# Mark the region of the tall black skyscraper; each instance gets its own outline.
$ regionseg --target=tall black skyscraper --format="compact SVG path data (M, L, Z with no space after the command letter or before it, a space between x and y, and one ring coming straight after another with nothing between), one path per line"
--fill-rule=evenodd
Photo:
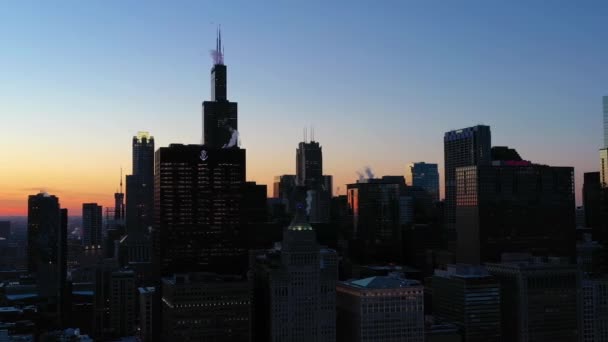
M132 146L132 154L133 174L126 177L126 186L127 190L126 199L126 222L127 232L147 232L153 221L154 183L154 138L147 132L138 132L138 135L133 137Z
M446 132L444 136L445 198L445 221L448 234L448 240L452 242L455 240L456 206L456 168L466 166L489 165L491 162L491 134L489 126L479 125L477 126Z
M584 210L585 214L585 226L592 229L593 238L599 242L601 239L601 200L601 192L604 190L601 188L600 177L600 172L589 172L584 174L584 180L582 192Z
M209 148L221 148L238 146L238 124L237 103L228 101L227 96L227 69L223 59L223 51L221 43L221 32L218 32L218 37L216 43L216 50L214 50L214 64L211 70L211 101L203 101L203 144Z
M85 246L93 245L94 246L101 246L102 242L102 207L94 203L83 203L82 216L83 242Z
M153 230L153 258L162 276L169 276L175 273L190 272L213 272L223 274L245 274L247 267L247 254L241 232L243 216L243 205L246 175L246 151L238 146L237 118L236 103L228 102L226 98L226 67L223 63L220 36L211 72L212 84L212 101L203 102L204 116L204 137L205 145L188 145L174 144L157 150L155 158L155 222Z
M304 186L308 188L314 188L323 182L322 175L323 171L322 154L322 149L319 142L312 141L308 142L300 142L296 151L296 180L298 186Z

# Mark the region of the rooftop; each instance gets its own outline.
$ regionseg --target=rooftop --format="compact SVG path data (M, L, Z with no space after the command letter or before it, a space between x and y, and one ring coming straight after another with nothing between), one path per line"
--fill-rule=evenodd
M417 281L407 279L395 276L376 276L357 280L352 280L341 283L357 288L368 289L384 289L405 288L414 286L418 286L421 284Z

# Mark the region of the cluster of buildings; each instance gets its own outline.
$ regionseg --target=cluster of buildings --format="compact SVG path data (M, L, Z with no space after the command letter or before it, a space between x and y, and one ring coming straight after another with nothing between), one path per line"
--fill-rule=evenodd
M203 102L203 144L173 144L155 149L153 136L141 131L132 139L133 173L126 176L126 194L117 190L114 208L103 208L96 203L83 203L81 232L68 232L68 214L57 197L44 192L28 197L28 244L26 269L0 272L0 340L46 338L113 341L318 341L467 341L608 341L608 285L606 253L608 218L608 149L600 150L601 172L586 173L583 191L584 207L575 209L574 168L543 165L523 159L515 148L492 146L490 126L480 125L444 133L445 199L441 201L438 164L420 162L407 165L404 175L375 177L369 169L346 188L346 195L334 195L332 175L324 175L322 147L313 137L297 144L295 174L275 177L272 198L267 198L267 186L246 181L246 149L240 147L237 103L227 100L227 70L219 35L211 74L211 100ZM11 227L0 221L0 243ZM608 97L604 98L605 121L608 126Z

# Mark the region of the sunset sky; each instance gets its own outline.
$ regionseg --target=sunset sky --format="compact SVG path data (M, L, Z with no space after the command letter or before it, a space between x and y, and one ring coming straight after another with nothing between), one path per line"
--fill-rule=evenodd
M345 184L356 181L356 171L370 165L376 175L403 175L406 164L413 161L438 162L443 169L443 132L483 123L491 126L493 144L515 147L524 159L550 165L575 167L578 204L583 173L599 169L598 149L602 146L602 95L608 95L607 2L539 1L289 1L273 2L251 1L15 1L0 3L0 216L27 214L27 196L45 190L58 196L71 215L79 215L83 201L110 205L119 183L121 166L128 175L131 170L131 138L139 131L149 131L155 138L157 148L173 143L201 143L201 103L209 98L210 49L214 48L216 26L221 23L228 74L228 98L239 103L239 125L242 147L247 148L247 178L272 187L273 176L295 173L295 150L305 126L315 126L315 139L323 145L324 173L334 175L334 186L344 193Z

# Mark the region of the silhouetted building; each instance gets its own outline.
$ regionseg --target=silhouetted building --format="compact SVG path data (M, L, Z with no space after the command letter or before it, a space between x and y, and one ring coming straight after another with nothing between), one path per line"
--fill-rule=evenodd
M86 246L101 246L103 242L102 239L102 207L94 203L84 203L82 207L82 217L83 239L83 244Z
M434 164L422 162L418 162L409 164L406 170L406 181L408 186L420 188L427 192L430 196L431 200L435 202L439 200L439 176L437 164Z
M316 234L312 227L306 220L303 208L299 208L293 221L284 231L281 247L266 251L252 251L253 306L253 341L311 341L315 342L336 341L336 306L337 254L334 250L320 248L316 240Z
M432 304L433 315L458 326L465 342L484 341L501 341L501 317L500 308L501 298L499 282L482 267L460 264L456 265L448 265L447 270L436 270L432 280ZM512 341L508 339L504 341Z
M582 342L608 342L608 278L607 276L582 279L582 293L583 321L579 333L582 337Z
M114 336L132 336L135 332L136 291L135 280L135 275L133 271L128 269L120 269L111 273L110 288L110 328Z
M190 273L186 274L176 274L171 277L162 278L162 327L163 341L205 341L228 342L250 342L250 333L251 289L248 281L240 277L230 276L221 276L209 273Z
M387 276L378 276L362 279L339 282L336 289L337 317L337 342L385 341L387 342L398 341L424 342L424 333L423 286L417 281L405 279L395 274Z
M457 210L458 248L457 258L461 262L476 264L500 261L501 253L514 252L530 252L536 255L566 256L574 260L576 237L575 231L574 172L573 167L554 167L543 165L534 165L528 162L515 162L518 164L507 164L488 166L474 166L457 168L455 173L457 181Z
M124 220L125 218L124 193L120 192L121 193L115 193L114 196L115 200L114 215L114 220Z
M491 134L489 126L478 125L477 126L446 132L444 136L445 196L445 223L448 233L448 240L452 242L456 240L456 232L455 228L456 220L456 168L466 166L489 165L491 161Z
M506 146L495 146L491 148L491 161L522 161L522 159L518 152L514 149L510 148Z
M45 193L41 193L36 195L30 195L28 201L28 229L27 233L28 239L28 270L32 273L36 273L40 264L57 264L59 261L59 254L61 222L61 215L58 197Z
M11 222L9 221L0 221L0 237L4 238L8 240L10 239L11 231Z
M352 243L350 247L352 258L361 263L372 263L401 262L402 256L402 226L411 222L412 197L405 196L405 182L402 176L396 177L386 176L381 179L370 178L360 180L356 183L347 185L348 206L352 217Z
M309 142L300 142L296 151L296 181L297 185L307 187L305 188L312 189L318 187L323 182L322 177L323 170L322 155L322 148L318 142L311 141Z
M126 219L127 233L134 231L148 233L148 228L152 225L153 219L154 187L154 138L147 132L138 132L138 135L133 137L132 150L133 166L132 175L126 176Z
M600 172L589 172L584 174L584 180L582 192L584 213L585 215L585 227L591 228L594 239L599 240L601 239L601 201L600 203L601 193Z
M142 342L150 342L160 340L158 333L160 329L159 322L156 321L156 316L161 311L156 309L157 302L154 298L159 294L154 287L138 287L139 299L139 336Z
M582 312L581 313L580 277L575 265L564 263L557 258L550 258L548 262L539 258L531 259L529 255L506 255L502 263L492 263L486 264L486 269L500 281L502 329L505 341L519 342L528 341L544 341L565 342L578 341L579 335L577 327L581 324Z
M156 191L155 203L156 223L153 230L153 258L160 269L162 277L176 273L193 272L211 272L225 274L240 274L246 270L247 252L240 244L243 189L245 182L245 150L237 148L223 149L210 149L205 146L172 144L168 147L160 148L156 153Z

